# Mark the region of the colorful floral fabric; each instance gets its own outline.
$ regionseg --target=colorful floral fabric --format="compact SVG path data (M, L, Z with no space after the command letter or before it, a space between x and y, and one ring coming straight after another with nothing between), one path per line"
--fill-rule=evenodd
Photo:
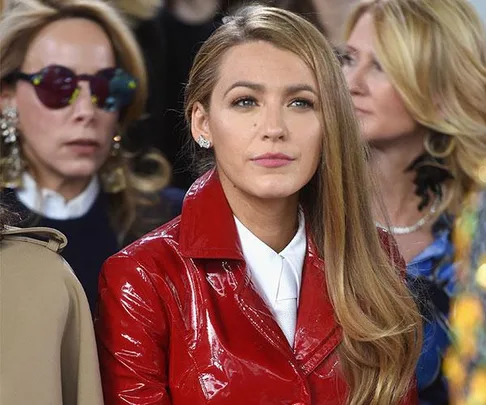
M448 377L451 391L451 404L458 405L486 405L486 191L470 195L462 215L457 220L453 238L456 248L456 260L461 291L455 302L451 314L451 323L454 334L454 344L451 348L445 362L445 372Z

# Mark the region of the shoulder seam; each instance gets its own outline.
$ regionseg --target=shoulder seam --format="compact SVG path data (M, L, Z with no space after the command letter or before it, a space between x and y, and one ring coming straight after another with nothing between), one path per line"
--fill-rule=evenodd
M65 235L59 231L51 228L42 227L18 228L14 227L8 227L1 233L5 240L19 240L43 246L54 252L58 253L62 251L67 244L67 239Z

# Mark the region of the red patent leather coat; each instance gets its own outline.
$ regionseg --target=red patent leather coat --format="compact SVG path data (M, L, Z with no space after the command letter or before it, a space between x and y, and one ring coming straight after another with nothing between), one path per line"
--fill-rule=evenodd
M224 195L216 172L209 172L198 180L189 191L184 202L182 216L152 232L108 260L104 265L100 279L99 312L96 324L105 401L107 405L129 404L218 405L287 405L294 404L335 405L344 404L347 387L340 374L336 349L343 338L326 291L324 265L309 237L303 271L294 346L293 350L261 297L252 286L242 254L232 213ZM403 404L416 404L416 394L413 390Z

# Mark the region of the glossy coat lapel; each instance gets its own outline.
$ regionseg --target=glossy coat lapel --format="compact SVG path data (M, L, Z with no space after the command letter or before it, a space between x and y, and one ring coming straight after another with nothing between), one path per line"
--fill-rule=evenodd
M261 296L255 289L254 285L251 283L248 271L245 264L241 263L242 271L246 274L245 279L236 293L236 298L239 307L243 314L247 317L250 322L268 342L292 360L293 358L292 350L284 334L277 323L270 310Z
M304 265L298 311L294 348L295 357L303 372L308 375L335 350L342 340L342 329L337 323L334 315L334 311L328 296L325 276L324 263L319 257L309 237L308 240L308 249Z
M291 349L283 333L263 300L252 284L244 260L232 211L227 201L220 183L216 170L211 170L197 180L190 189L185 197L181 222L180 249L183 256L195 259L223 259L220 263L222 275L228 268L232 274L227 273L227 276L232 278L236 285L233 294L242 313L258 331L270 344L286 354L289 358L293 358Z

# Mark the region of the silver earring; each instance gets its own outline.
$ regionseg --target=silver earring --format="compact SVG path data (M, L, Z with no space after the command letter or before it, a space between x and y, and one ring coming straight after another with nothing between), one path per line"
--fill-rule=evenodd
M20 187L23 169L23 165L19 146L17 129L18 121L18 115L15 107L7 106L2 112L0 116L0 131L1 135L0 139L3 146L7 152L0 155L0 187L5 188L13 188Z
M8 106L2 111L2 115L0 117L0 127L2 134L3 142L6 144L11 144L17 142L17 132L18 116L17 111L15 107Z
M198 145L202 148L207 149L209 149L211 146L211 141L207 140L203 135L200 135L197 140Z

